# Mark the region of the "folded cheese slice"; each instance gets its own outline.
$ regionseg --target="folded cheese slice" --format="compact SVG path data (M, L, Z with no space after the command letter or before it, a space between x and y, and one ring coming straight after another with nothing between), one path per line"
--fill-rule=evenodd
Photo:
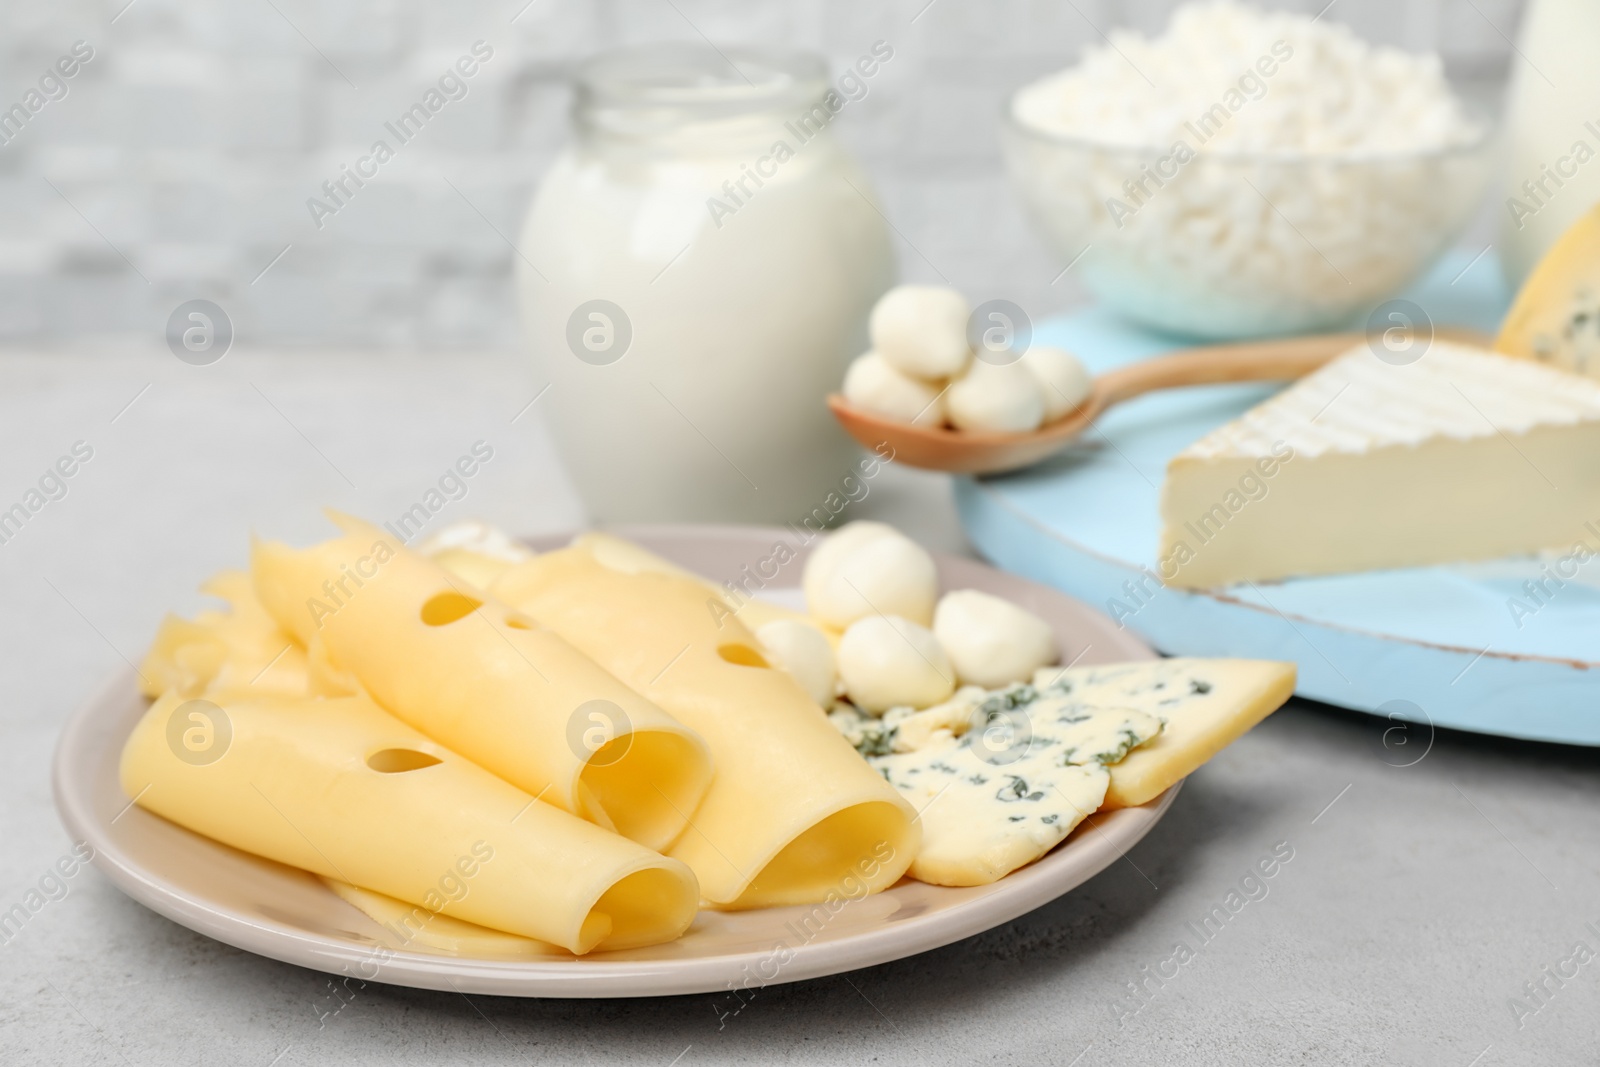
M762 580L753 574L742 583L734 582L732 588L720 586L624 538L602 531L586 531L573 539L570 546L587 551L607 567L628 573L655 573L675 575L699 583L712 593L753 632L773 621L795 621L816 629L826 637L832 646L837 647L841 634L810 615L758 598L752 585ZM779 560L797 556L793 549L787 557L776 555ZM788 547L780 542L777 547L784 550Z
M505 959L522 960L566 956L565 951L553 945L465 921L336 879L324 878L324 882L333 893L380 925L391 946L400 949L419 949L447 955L480 959Z
M700 737L618 680L571 644L363 522L337 517L343 536L301 551L277 543L256 543L252 566L260 599L280 622L312 645L323 692L340 671L348 672L374 700L412 726L542 800L614 830L652 849L665 849L680 835L713 776L709 752Z
M574 953L648 945L675 939L688 927L696 912L698 891L692 871L682 864L549 806L427 738L363 697L329 699L273 697L252 700L224 695L204 702L169 693L154 703L132 732L123 750L120 777L123 788L140 806L203 835L251 853L382 893L435 913L558 945ZM220 755L200 759L183 742L187 730L203 730Z
M1160 501L1164 525L1158 559L1159 578L1173 585L1202 588L1296 576L1430 565L1569 547L1584 538L1600 507L1600 383L1528 361L1435 339L1413 363L1386 364L1362 344L1171 458Z
M767 665L750 630L700 581L668 573L629 573L606 566L583 549L566 549L517 565L498 578L492 591L560 634L707 739L717 766L716 779L672 853L696 871L705 899L721 908L747 908L815 902L866 883L869 893L892 885L910 865L921 838L915 810L855 753L790 676Z
M304 695L308 689L306 652L282 629L257 600L248 573L224 570L203 583L200 590L228 602L228 611L202 611L193 622L173 616L165 618L140 670L142 691L152 698L172 689L192 697L208 691L248 691L254 694Z
M417 546L418 553L433 559L452 573L481 588L487 588L494 578L512 564L532 557L533 551L500 529L480 520L463 520L438 531Z

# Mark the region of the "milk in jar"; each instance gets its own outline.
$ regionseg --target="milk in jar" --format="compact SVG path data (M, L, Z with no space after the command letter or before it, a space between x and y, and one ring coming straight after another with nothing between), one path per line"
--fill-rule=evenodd
M855 468L859 451L832 419L825 404L851 358L865 349L868 311L893 280L893 257L886 224L864 174L837 142L831 125L849 106L818 57L782 51L668 45L618 51L593 59L579 71L571 142L552 165L532 204L519 243L518 284L527 338L550 390L540 402L592 520L792 521L814 512Z

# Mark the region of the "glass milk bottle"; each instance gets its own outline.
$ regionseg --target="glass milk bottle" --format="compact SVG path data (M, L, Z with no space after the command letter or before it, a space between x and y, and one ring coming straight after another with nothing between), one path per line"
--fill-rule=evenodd
M812 511L839 487L858 453L827 411L825 396L838 388L848 361L866 348L865 322L874 302L892 282L893 260L887 229L865 176L834 139L829 124L848 101L830 87L824 62L810 55L754 49L711 50L677 44L611 52L588 62L578 73L571 145L552 163L521 231L518 284L526 335L550 389L542 404L569 472L594 521L659 520L792 521Z
M1595 0L1532 0L1525 13L1512 66L1505 122L1508 147L1507 199L1502 220L1502 263L1511 285L1519 285L1541 256L1576 219L1600 201L1600 39L1600 3Z

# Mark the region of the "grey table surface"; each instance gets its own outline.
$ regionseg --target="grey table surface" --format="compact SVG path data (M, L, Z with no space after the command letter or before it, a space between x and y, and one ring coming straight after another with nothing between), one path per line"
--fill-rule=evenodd
M1600 752L1421 730L1386 737L1383 720L1294 702L1192 776L1168 817L1125 858L1083 887L1014 922L927 954L842 976L762 989L739 1015L722 1019L713 995L626 1001L535 1001L436 993L370 984L332 1015L328 976L247 954L168 922L125 897L91 868L76 874L0 946L0 1063L13 1064L627 1063L1016 1064L1580 1064L1600 1060ZM577 527L584 518L541 424L534 371L515 356L393 357L235 352L213 367L186 367L162 351L113 359L88 355L0 358L0 508L7 507L78 440L94 449L62 499L52 501L0 550L0 671L5 744L0 745L0 911L23 902L71 845L52 808L48 763L63 721L123 659L137 659L163 612L197 610L196 582L219 567L242 565L249 532L307 540L323 534L326 504L379 518L402 511L476 439L492 442L496 457L437 521L477 514L529 534ZM894 521L937 549L964 550L944 479L897 470L879 479L854 513ZM1207 939L1195 930L1273 849L1290 858ZM1182 942L1187 962L1165 964Z

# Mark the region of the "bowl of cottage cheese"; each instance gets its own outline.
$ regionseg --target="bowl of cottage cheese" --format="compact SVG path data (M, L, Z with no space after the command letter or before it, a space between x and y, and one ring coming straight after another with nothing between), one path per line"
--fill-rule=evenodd
M1271 336L1340 327L1352 323L1409 284L1458 236L1481 199L1490 170L1492 124L1460 101L1444 77L1439 58L1370 45L1336 22L1289 13L1260 11L1229 0L1207 0L1178 9L1160 37L1113 31L1104 46L1087 50L1078 65L1022 87L1010 100L1001 138L1008 172L1047 241L1101 301L1128 317L1170 333L1211 339Z

